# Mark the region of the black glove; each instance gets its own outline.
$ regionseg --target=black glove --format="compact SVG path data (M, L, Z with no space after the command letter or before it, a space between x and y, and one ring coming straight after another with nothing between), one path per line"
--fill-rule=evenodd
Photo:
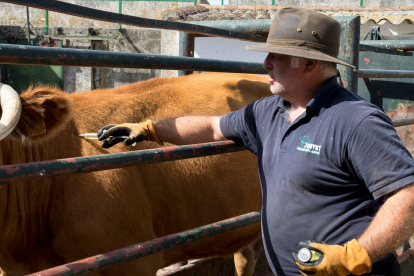
M132 123L128 123L117 125L112 124L105 126L98 131L97 135L99 141L103 141L101 146L104 148L109 148L113 146L118 143L123 142L127 147L137 142L140 142L145 140L150 141L154 141L161 145L165 144L159 140L155 132L154 126L151 120L146 121L138 124ZM109 137L113 137L112 139L106 140Z

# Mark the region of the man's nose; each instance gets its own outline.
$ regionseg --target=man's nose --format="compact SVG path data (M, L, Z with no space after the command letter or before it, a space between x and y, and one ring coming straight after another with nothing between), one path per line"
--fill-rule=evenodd
M271 64L271 59L272 57L270 53L269 53L263 63L263 68L269 70L273 69L272 62Z

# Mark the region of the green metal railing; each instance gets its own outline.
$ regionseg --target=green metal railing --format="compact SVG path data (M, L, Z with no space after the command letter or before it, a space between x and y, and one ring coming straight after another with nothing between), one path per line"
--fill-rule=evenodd
M132 2L142 1L161 2L193 2L195 6L196 4L197 6L197 0L83 0L86 1L118 1L119 3L119 14L122 14L122 3L123 1ZM48 34L49 20L49 15L48 10L45 10L45 19L44 34L46 35ZM118 29L122 29L122 24L119 24L119 25ZM221 4L223 5L223 0L222 0Z
M244 40L249 41L260 41L265 42L267 38L254 34L247 34L233 31L214 28L195 25L178 22L166 21L133 16L98 10L60 1L46 0L41 1L37 0L1 0L4 2L20 5L72 15L81 17L91 19L120 24L127 24L133 26L158 29L172 30L181 31L206 35Z

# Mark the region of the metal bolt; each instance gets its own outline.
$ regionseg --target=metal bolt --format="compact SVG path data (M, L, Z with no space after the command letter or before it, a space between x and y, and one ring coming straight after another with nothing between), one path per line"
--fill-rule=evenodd
M312 35L316 36L318 34L314 31L312 31Z
M301 28L297 28L297 31L300 32L303 30Z

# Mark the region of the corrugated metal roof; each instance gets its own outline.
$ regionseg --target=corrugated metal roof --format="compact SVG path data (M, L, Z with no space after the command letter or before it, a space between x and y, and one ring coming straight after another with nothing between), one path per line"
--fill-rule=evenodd
M283 6L234 6L228 5L224 6L204 5L197 5L165 10L162 14L162 19L170 21L198 21L221 20L237 20L260 19L272 19L276 11ZM315 10L331 16L353 16L360 15L362 25L370 21L376 24L382 25L388 22L392 24L398 25L404 22L414 24L414 7L403 7L393 8L371 7L367 8L351 7L306 7Z

